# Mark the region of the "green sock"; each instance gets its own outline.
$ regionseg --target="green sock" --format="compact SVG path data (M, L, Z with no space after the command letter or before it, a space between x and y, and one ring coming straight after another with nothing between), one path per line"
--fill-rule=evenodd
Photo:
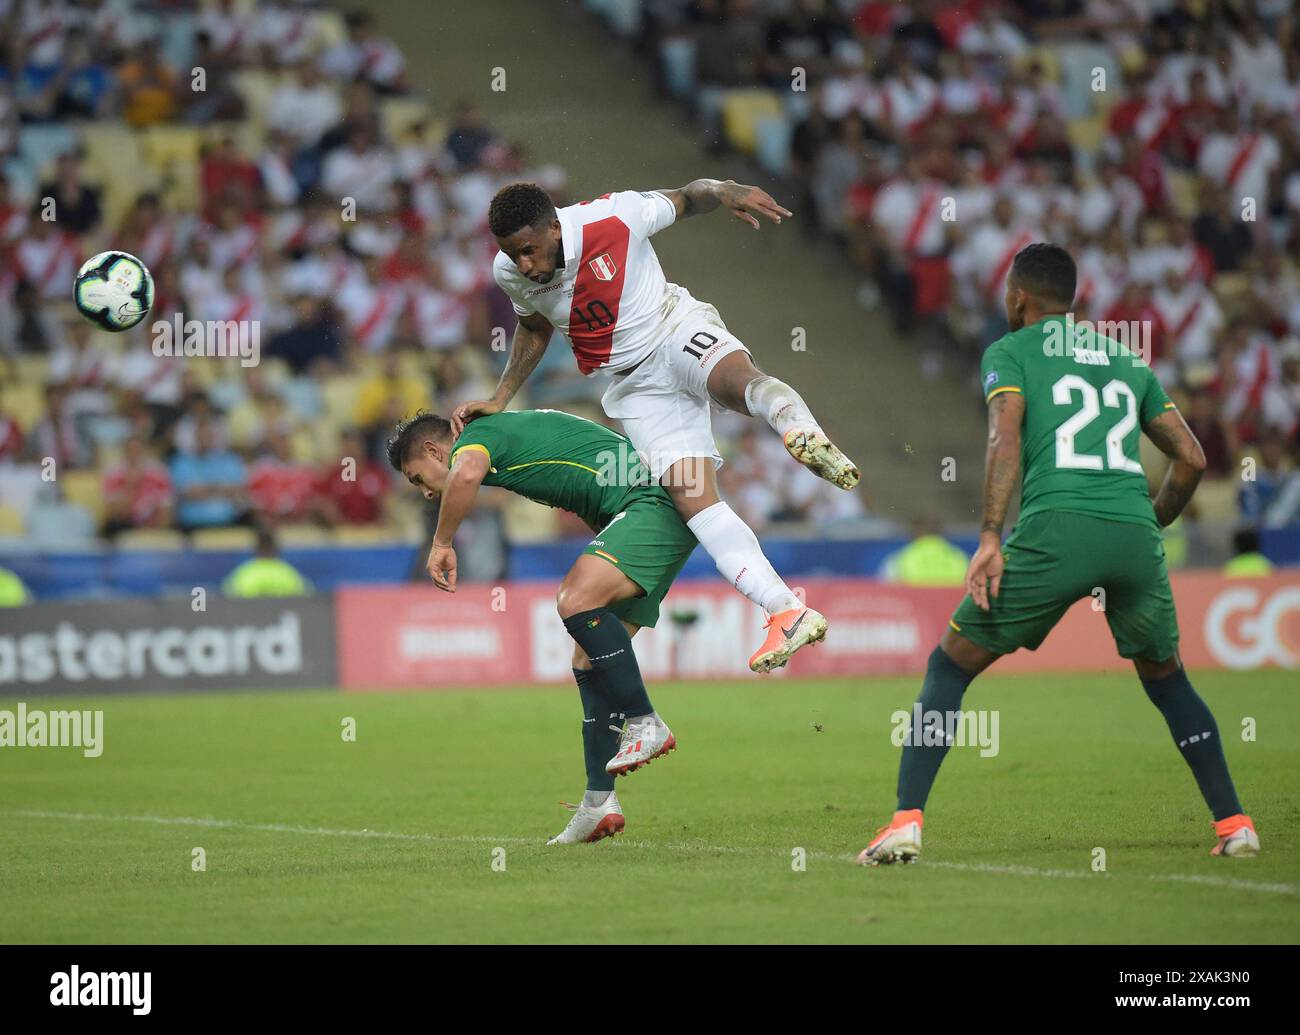
M1184 669L1180 667L1177 671L1161 679L1152 681L1142 680L1147 695L1163 715L1175 741L1192 771L1201 792L1215 820L1221 820L1243 812L1229 773L1216 722L1208 707L1191 686Z
M617 751L620 734L610 729L610 725L621 725L620 721L611 714L613 710L601 688L598 675L592 670L572 669L583 704L584 716L582 730L585 763L587 776L587 790L606 792L614 790L615 776L605 771L605 765Z
M914 736L910 735L904 746L900 763L898 785L898 810L923 809L941 764L948 750L947 743L928 745L912 742ZM921 694L917 702L923 713L933 711L947 713L959 710L964 692L974 676L962 669L939 647L935 647L930 656ZM913 733L919 739L920 731L913 729Z
M564 620L565 627L591 660L592 670L600 674L600 685L612 709L629 716L642 716L654 710L647 693L629 635L616 615L607 609L602 608L581 613Z

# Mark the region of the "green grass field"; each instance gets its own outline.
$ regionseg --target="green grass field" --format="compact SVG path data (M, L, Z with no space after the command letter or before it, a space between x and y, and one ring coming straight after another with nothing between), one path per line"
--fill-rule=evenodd
M1261 833L1265 851L1256 860L1212 860L1210 819L1161 719L1132 676L985 677L968 693L966 706L1000 711L1000 754L983 759L973 747L951 751L928 808L925 855L918 865L867 870L849 862L891 810L899 749L890 744L890 713L910 707L920 681L914 678L802 683L793 679L653 687L655 704L677 733L681 750L618 783L629 826L624 836L592 846L544 847L568 818L557 802L577 799L583 788L577 694L569 689L378 695L287 693L28 701L29 707L94 707L105 711L105 751L95 760L74 749L0 749L0 942L1017 942L1206 942L1294 942L1300 939L1300 724L1294 673L1200 674L1193 680L1217 714L1237 786ZM1257 721L1257 741L1241 741L1242 717ZM355 743L342 741L342 719L358 723ZM206 871L192 870L193 848L206 852ZM808 853L804 872L791 867L795 847ZM1106 850L1106 872L1091 869L1097 847ZM504 849L504 871L491 866L496 848Z

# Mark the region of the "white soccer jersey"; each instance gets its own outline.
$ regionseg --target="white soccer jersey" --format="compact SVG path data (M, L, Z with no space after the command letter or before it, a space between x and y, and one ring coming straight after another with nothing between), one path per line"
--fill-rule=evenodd
M525 277L505 254L498 251L493 266L494 277L521 317L538 312L569 340L581 372L590 376L601 369L617 371L636 365L652 352L659 341L667 282L649 237L675 222L676 208L663 193L623 191L557 210L561 227L564 264L547 284L538 284Z

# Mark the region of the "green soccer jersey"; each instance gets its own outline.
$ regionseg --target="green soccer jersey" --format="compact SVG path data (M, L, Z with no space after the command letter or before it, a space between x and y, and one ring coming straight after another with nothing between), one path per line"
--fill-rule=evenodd
M595 529L603 528L638 495L651 494L671 503L665 490L655 483L628 439L592 421L556 410L509 411L470 421L452 447L451 462L464 450L479 450L487 456L490 467L484 485L498 486L546 505L572 511Z
M1139 441L1142 427L1173 406L1147 363L1123 344L1098 334L1090 324L1075 324L1064 316L1054 315L999 339L986 350L981 366L986 401L1004 392L1022 393L1025 400L1021 454L1022 476L1021 518L1042 511L1071 511L1119 521L1157 525L1146 478L1139 461Z

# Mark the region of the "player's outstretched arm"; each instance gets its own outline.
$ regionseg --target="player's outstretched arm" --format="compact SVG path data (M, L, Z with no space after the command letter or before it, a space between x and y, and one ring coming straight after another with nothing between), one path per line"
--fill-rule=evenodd
M779 224L783 217L791 217L793 213L779 205L767 192L758 187L739 184L732 180L698 179L681 188L660 190L675 206L678 219L711 211L723 205L736 217L748 223L756 230L760 228L758 214Z
M491 400L475 400L463 403L455 408L450 417L453 436L458 437L468 422L476 418L501 412L509 403L539 363L554 333L553 325L538 313L521 317L513 338L508 361Z
M1024 396L1017 392L1004 392L993 397L989 404L989 434L987 446L983 512L979 546L968 567L966 587L976 605L985 610L989 609L989 598L998 596L1004 564L1001 547L1002 532L1020 469L1021 455L1021 427L1025 410Z
M1162 527L1170 525L1179 515L1190 500L1206 468L1206 459L1200 444L1178 410L1170 409L1158 415L1143 428L1145 434L1172 461L1153 503L1157 520Z
M448 592L456 592L457 559L452 545L456 531L472 509L481 484L490 467L488 456L477 450L460 451L448 475L441 497L438 525L434 535L427 566L435 585Z

